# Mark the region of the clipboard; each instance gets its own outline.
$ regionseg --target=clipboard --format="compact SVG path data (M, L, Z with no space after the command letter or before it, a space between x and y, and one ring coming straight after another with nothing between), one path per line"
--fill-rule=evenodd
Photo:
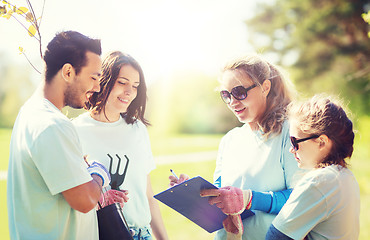
M227 216L217 207L208 203L209 197L200 197L200 191L204 189L217 189L217 187L201 177L197 176L186 181L180 184L170 188L158 194L154 195L155 198L170 207L210 233L211 233L224 227L222 223ZM242 219L244 219L255 214L249 210L245 210L241 215Z

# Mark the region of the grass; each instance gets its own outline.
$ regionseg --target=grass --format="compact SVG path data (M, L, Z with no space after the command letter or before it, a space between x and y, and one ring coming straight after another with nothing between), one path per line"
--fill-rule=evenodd
M370 139L370 134L368 130L370 126L370 118L364 118L361 122L355 143L355 152L350 162L351 168L355 175L360 186L361 202L360 227L360 240L370 239L370 218L368 214L370 211L370 164L370 150L368 146ZM173 154L201 151L207 151L216 150L221 136L217 135L198 135L194 136L184 135L180 135L167 138L158 136L152 137L151 142L154 156ZM167 165L159 165L151 174L152 185L154 193L160 192L166 189L168 184L169 169L172 168L177 174L186 173L191 177L199 175L212 182L212 177L215 166L215 160L211 161L185 163L179 163ZM208 233L178 213L161 203L159 203L163 219L170 239L182 240L183 239L213 239L214 235ZM9 143L11 130L7 129L0 129L0 171L4 171L7 169L9 150ZM8 233L7 212L4 208L0 213L0 239L5 240L9 239ZM1 206L5 206L6 192L6 180L0 181L0 201Z
M151 177L153 189L154 193L158 193L168 188L168 177L170 174L169 169L172 168L177 174L183 173L187 173L191 177L197 176L199 175L208 180L212 182L212 178L215 165L215 161L205 161L203 162L181 163L166 165L160 165L151 173ZM182 240L195 239L203 239L205 240L214 238L214 233L210 234L189 220L170 208L160 202L159 205L164 223L168 234L170 239Z
M155 156L168 155L186 153L192 152L213 151L217 151L218 147L222 135L188 135L182 134L184 135L166 136L156 136L151 135L151 145L154 157Z

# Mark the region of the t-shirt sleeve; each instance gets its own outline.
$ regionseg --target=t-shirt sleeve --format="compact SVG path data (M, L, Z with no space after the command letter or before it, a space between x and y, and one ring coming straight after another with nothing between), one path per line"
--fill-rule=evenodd
M70 122L64 121L66 122L59 122L49 126L36 138L31 149L31 154L35 164L44 180L52 195L54 195L82 184L92 180L91 176L87 171L86 163L83 160L83 156L77 134L73 126Z
M281 232L277 229L271 224L267 232L265 240L292 240L292 238L288 237L288 236Z
M308 180L299 183L293 191L290 197L273 222L276 229L294 239L301 239L305 237L317 224L327 217L327 203L325 197L314 184Z

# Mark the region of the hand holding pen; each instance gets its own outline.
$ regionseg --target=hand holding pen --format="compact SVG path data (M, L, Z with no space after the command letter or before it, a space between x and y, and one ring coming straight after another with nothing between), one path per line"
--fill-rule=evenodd
M172 174L172 175L169 176L170 183L169 184L170 187L174 186L183 182L189 179L189 176L185 174L180 174L179 178L171 168L170 170Z

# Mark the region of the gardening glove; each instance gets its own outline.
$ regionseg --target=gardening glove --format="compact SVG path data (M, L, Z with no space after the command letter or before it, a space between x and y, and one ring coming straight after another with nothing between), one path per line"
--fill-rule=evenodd
M99 202L102 203L102 207L104 207L112 204L117 202L118 203L120 204L123 209L124 203L125 203L129 200L128 193L128 191L126 190L122 190L120 191L111 189L102 194L100 199Z
M226 231L227 235L227 240L240 240L242 239L243 229L243 224L240 215L228 215L223 222L223 225Z
M218 189L205 189L200 192L201 197L210 197L208 201L210 205L215 205L222 210L225 214L230 215L237 215L242 213L246 209L250 209L252 197L252 192L250 189L246 190L242 190L238 188L232 186L223 187Z
M176 185L180 184L185 181L189 180L189 176L185 174L180 174L180 177L178 178L174 177L176 176L171 175L169 176L170 184L169 182L169 187L172 187Z
M109 186L109 185L111 178L109 173L107 169L100 163L96 161L95 161L90 164L90 165L87 169L91 176L92 175L94 174L99 176L102 180L102 188Z

